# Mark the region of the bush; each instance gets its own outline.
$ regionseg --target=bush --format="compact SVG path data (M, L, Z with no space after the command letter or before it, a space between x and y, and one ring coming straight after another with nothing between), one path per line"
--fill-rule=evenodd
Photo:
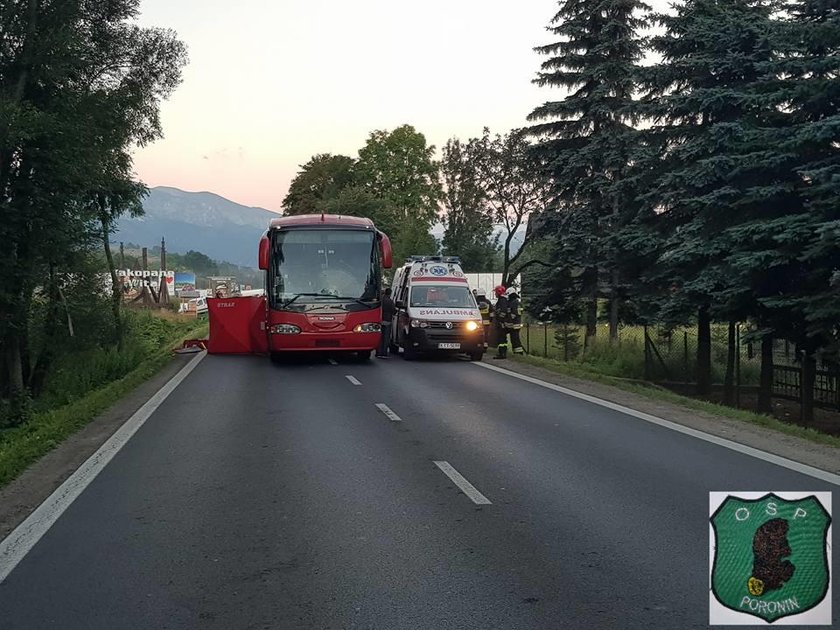
M39 410L56 408L78 399L91 391L123 377L156 352L195 325L194 321L168 317L162 317L150 312L126 311L124 315L124 343L121 351L114 346L108 345L63 354L56 362L47 378L44 391L36 403Z
M580 332L576 326L572 326L565 324L561 324L554 329L554 337L555 347L560 349L560 355L563 360L572 360L578 357L581 349Z
M27 421L32 417L33 409L32 401L27 391L10 399L0 399L0 429L4 429L20 425Z
M580 363L606 375L627 378L644 378L644 351L643 340L634 336L626 339L622 339L620 343L611 343L608 337L602 336L587 340L588 344L579 360Z

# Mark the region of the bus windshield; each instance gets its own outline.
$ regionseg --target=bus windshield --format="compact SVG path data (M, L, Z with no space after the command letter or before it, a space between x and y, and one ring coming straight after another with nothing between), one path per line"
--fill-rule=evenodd
M272 308L303 311L339 308L346 310L358 310L377 307L379 303L380 279L380 266L374 233L368 230L328 229L294 229L277 231L273 240L269 297Z
M467 286L437 285L427 285L425 283L421 286L415 286L411 288L410 301L410 307L442 307L465 308L477 308L474 298Z

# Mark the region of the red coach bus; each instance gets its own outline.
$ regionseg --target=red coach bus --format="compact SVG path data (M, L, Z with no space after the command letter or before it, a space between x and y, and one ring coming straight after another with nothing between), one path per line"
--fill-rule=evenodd
M382 270L392 266L392 252L389 237L376 229L371 219L324 214L292 216L273 219L259 246L259 267L266 272L266 285L268 350L274 358L282 352L319 351L355 353L359 358L367 359L379 344L381 325Z

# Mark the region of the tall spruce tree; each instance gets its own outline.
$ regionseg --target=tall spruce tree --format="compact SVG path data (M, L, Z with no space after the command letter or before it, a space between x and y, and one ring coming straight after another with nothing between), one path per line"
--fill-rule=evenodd
M632 126L636 67L643 54L640 31L646 24L647 5L637 0L562 0L548 30L557 38L556 42L535 49L548 57L534 82L539 85L563 88L570 92L563 100L547 102L533 111L528 120L543 122L530 127L529 132L539 137L538 153L547 164L555 183L555 193L565 208L560 230L572 256L566 263L585 270L582 276L590 297L588 335L595 335L596 298L602 283L611 301L610 336L617 340L619 294L621 285L620 242L615 237L631 215L626 212L633 195L622 184L636 134Z
M756 165L765 179L768 173L777 172L776 186L782 186L787 203L780 207L767 202L761 220L754 220L732 231L739 239L737 261L752 280L761 319L775 334L797 343L801 368L801 422L811 424L814 414L813 395L818 357L836 366L840 341L840 302L831 281L840 263L840 211L836 202L840 193L840 151L837 144L840 131L840 5L820 0L799 0L785 3L785 11L773 25L778 54L768 65L766 75L758 91L761 98L775 109L770 124L751 133ZM770 368L764 369L762 406L769 410ZM767 349L768 363L772 364L772 351Z
M811 362L818 349L826 360L836 364L840 361L840 305L832 279L840 267L840 149L837 142L840 137L840 3L825 0L795 0L786 4L788 15L781 23L782 54L773 71L774 83L770 95L775 105L786 114L788 121L783 134L771 129L760 141L774 143L787 158L795 175L796 189L801 201L800 211L774 227L782 244L795 253L789 291L783 296L773 296L766 301L768 307L780 310L789 320L788 338L797 342L806 354L806 363Z
M755 287L751 285L750 272L761 268L761 255L742 256L750 250L749 229L773 217L785 214L796 201L786 181L789 176L756 155L755 130L775 123L776 113L757 91L775 54L771 3L758 0L688 0L671 15L657 15L654 20L664 27L664 33L652 38L651 46L662 60L643 74L643 112L655 125L646 131L645 147L658 147L660 152L647 152L647 172L657 174L644 198L656 219L651 221L660 236L657 260L647 279L664 290L660 305L662 314L676 319L689 308L696 310L698 325L697 379L699 394L709 394L711 383L711 318L731 319L754 310Z

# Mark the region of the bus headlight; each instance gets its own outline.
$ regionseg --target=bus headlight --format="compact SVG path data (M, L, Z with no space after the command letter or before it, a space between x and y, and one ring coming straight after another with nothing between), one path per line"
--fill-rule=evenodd
M412 319L411 322L411 327L416 328L427 328L428 326L428 322L424 320Z
M277 324L271 326L270 329L271 334L283 334L285 335L298 334L302 331L298 326L290 324Z
M358 325L353 328L354 332L361 333L373 333L381 331L381 323L364 323Z
M471 320L466 322L465 326L466 330L472 332L477 330L482 325L481 322Z

